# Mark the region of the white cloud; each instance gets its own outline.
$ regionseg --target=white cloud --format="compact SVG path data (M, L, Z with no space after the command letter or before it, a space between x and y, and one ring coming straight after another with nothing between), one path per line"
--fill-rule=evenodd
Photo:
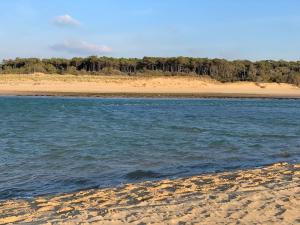
M56 44L49 47L53 50L65 52L73 54L87 55L92 54L100 54L109 53L113 50L109 47L104 45L98 45L90 43L83 41L64 41L66 42Z
M71 17L70 15L66 14L64 15L58 16L54 18L54 22L56 25L69 26L80 26L81 23L77 20Z

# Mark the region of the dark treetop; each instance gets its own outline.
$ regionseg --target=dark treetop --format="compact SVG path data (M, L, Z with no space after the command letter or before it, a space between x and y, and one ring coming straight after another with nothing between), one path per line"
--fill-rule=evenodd
M90 56L86 58L74 58L70 59L56 58L47 59L29 58L17 58L14 60L4 60L0 66L0 73L30 73L39 72L51 74L57 73L62 74L119 74L140 75L144 74L161 75L189 75L206 76L222 82L247 81L262 82L282 82L300 85L300 61L295 62L267 60L254 62L246 60L240 60L230 61L223 59L192 58L188 57L175 57L171 58L151 57L145 57L141 59L135 58L114 58Z

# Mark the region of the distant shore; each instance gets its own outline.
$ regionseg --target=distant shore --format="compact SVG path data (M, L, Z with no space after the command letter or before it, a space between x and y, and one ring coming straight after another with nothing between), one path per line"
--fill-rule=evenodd
M278 163L267 167L230 172L203 175L173 180L165 180L154 182L146 182L135 184L127 184L121 187L85 190L73 193L39 197L31 199L24 199L0 201L0 224L37 223L77 224L82 222L90 224L147 224L151 223L158 224L184 224L184 222L206 224L228 224L240 222L242 224L297 224L300 220L300 164Z
M112 76L70 75L56 75L34 74L30 75L2 74L0 77L0 95L5 96L70 96L93 97L131 97L172 98L242 98L289 98L296 99L300 98L300 88L293 85L282 83L258 83L250 82L222 83L212 80L199 77L171 76L160 76L156 77L150 76L141 77L110 75Z
M244 98L253 99L257 98L262 99L300 99L300 96L296 95L279 95L251 94L247 94L225 93L125 93L100 93L71 92L34 92L26 91L20 92L0 92L0 96L22 96L35 97L33 96L40 97L77 97L108 98L196 98Z

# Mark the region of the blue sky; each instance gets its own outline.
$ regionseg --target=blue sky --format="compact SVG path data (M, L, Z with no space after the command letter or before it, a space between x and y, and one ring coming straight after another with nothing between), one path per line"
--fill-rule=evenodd
M0 0L0 59L20 57L66 57L94 55L102 55L116 57L170 56L184 56L251 60L272 59L300 60L300 0L294 0L139 0L21 0Z

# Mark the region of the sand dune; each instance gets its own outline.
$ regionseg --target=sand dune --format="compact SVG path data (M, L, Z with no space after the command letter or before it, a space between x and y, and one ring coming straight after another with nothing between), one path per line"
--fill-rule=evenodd
M268 167L241 171L212 174L174 180L166 180L155 182L147 182L136 184L128 184L121 187L89 190L66 194L23 200L9 200L0 202L0 225L9 223L16 224L106 224L235 224L300 224L300 165L292 165L285 163L280 163Z
M96 95L114 95L118 96L122 95L169 96L211 96L216 97L221 96L236 97L236 96L245 97L300 97L300 88L289 84L265 83L242 82L232 83L220 83L212 80L196 77L153 77L107 76L94 76L54 75L35 74L33 75L13 75L0 75L0 94L5 95Z

